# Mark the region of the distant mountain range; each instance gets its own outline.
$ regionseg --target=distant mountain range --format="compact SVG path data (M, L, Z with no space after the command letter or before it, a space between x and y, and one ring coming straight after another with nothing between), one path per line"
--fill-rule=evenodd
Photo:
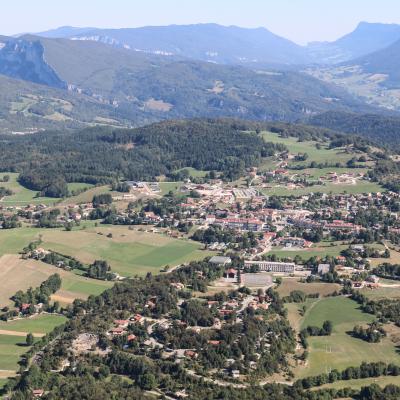
M302 47L263 28L249 29L232 26L227 27L215 24L178 25L124 29L110 29L63 27L36 34L40 36L50 38L63 38L101 42L115 46L153 54L181 56L198 60L232 64L276 64L280 65L317 64L329 64L338 63L360 57L384 48L400 39L400 25L361 22L354 31L333 42L314 42Z
M400 45L400 26L393 25L360 23L355 31L332 43L313 43L308 46L300 46L274 34L264 28L250 29L209 24L123 29L107 29L63 27L35 35L27 34L15 37L0 36L0 132L21 131L55 128L74 128L97 124L129 127L166 119L205 117L233 117L255 120L273 120L290 121L305 120L326 112L381 114L378 106L400 111L400 97L398 93ZM362 79L352 79L358 73Z
M217 64L174 56L168 57L141 52L136 52L126 48L93 41L46 38L25 34L19 38L3 38L0 53L0 73L19 82L24 82L25 91L21 89L21 84L13 84L7 79L7 101L0 102L3 118L0 122L0 129L6 126L8 131L18 116L26 118L33 123L32 128L48 128L51 123L56 127L95 124L101 123L119 126L138 126L144 123L174 118L213 117L237 117L256 120L282 120L293 121L322 112L331 110L348 111L368 111L369 107L349 94L344 90L298 72L247 68L236 65ZM86 101L91 112L86 113Z

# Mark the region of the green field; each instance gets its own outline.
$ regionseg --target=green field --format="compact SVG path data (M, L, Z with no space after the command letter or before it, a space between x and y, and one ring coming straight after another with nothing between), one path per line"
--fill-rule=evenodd
M202 259L211 253L200 250L201 244L189 240L179 239L174 239L162 234L149 233L130 230L124 226L101 226L70 232L59 230L41 231L43 239L42 247L75 257L84 262L88 263L101 258L109 262L113 270L123 276L143 275L149 272L157 273L163 267L167 265L173 266L193 260ZM106 237L111 234L112 238Z
M31 318L25 318L7 322L3 321L0 321L0 330L5 330L18 332L47 333L51 332L55 327L62 324L67 320L64 316L57 315L42 314Z
M321 143L321 148L317 150L316 146L317 142L309 141L299 142L297 138L293 137L285 138L280 137L278 134L270 132L263 132L262 134L265 141L275 143L282 143L289 149L290 154L305 153L309 155L308 159L304 162L293 161L294 164L303 165L314 161L318 163L333 162L338 162L345 163L355 155L351 153L346 153L344 149L341 148L337 149L328 149L325 144Z
M112 287L113 283L111 282L103 281L87 278L81 277L75 274L72 274L67 277L63 276L62 279L62 290L73 292L78 294L89 295L98 295L108 288Z
M396 364L400 363L400 357L397 353L395 345L387 338L383 339L380 343L368 343L362 340L351 337L347 332L351 330L356 324L365 324L371 322L376 319L373 315L364 313L360 310L357 303L345 297L333 297L319 300L313 303L309 306L301 323L301 328L311 325L316 326L322 326L323 321L328 320L332 321L333 325L333 332L331 336L313 337L309 337L309 355L307 365L297 371L297 377L312 376L334 369L342 370L350 366L357 366L364 362L375 362L379 361L392 362Z
M184 183L182 182L160 182L159 185L161 190L161 194L164 195L168 194L171 190L173 193L177 193L182 185Z
M22 354L26 353L28 350L30 348L24 345L25 339L24 337L3 335L0 335L0 370L14 371L18 369L18 362Z
M54 198L40 197L36 197L37 192L28 189L22 186L17 182L18 174L16 173L0 173L1 179L5 174L10 176L9 182L0 182L0 186L7 188L13 191L13 195L5 197L0 203L9 206L21 206L29 204L55 204L58 200Z
M73 183L69 183L67 184L68 188L69 193L70 192L78 190L86 190L92 188L93 188L93 186L92 184L84 183L79 183L75 182Z

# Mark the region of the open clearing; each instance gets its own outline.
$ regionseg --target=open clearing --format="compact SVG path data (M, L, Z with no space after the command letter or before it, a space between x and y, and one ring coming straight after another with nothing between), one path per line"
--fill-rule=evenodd
M37 287L51 275L58 272L62 279L62 289L55 294L64 297L68 297L69 300L61 301L61 299L53 298L63 303L69 303L76 298L86 299L91 294L97 295L106 289L112 286L113 282L105 282L83 277L75 274L35 260L23 260L17 255L5 255L0 258L0 280L8 284L0 286L0 306L10 305L13 302L9 299L19 290L26 290L30 287ZM68 295L62 294L67 291Z
M392 362L396 364L400 363L400 356L397 354L395 344L391 341L390 337L385 338L379 343L368 343L362 340L354 338L347 334L356 324L365 324L375 320L375 316L364 313L360 310L357 303L345 297L332 297L318 300L311 304L306 311L305 316L301 321L301 328L311 325L318 326L322 326L323 321L327 320L331 320L333 324L333 332L331 336L309 338L309 357L306 367L303 366L296 371L296 377L312 376L334 369L342 370L350 366L360 365L363 361L368 362L375 362L384 360L386 363Z

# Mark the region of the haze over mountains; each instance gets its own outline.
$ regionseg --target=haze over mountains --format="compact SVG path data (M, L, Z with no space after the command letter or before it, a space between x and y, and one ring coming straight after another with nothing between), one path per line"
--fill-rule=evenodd
M165 119L203 117L233 117L257 120L306 120L325 112L380 114L386 108L396 112L400 109L400 59L400 25L360 23L355 31L331 43L323 42L300 46L263 28L249 29L208 24L120 29L107 29L63 27L34 35L23 35L17 38L0 37L0 107L0 132L29 131L52 128L73 128L96 124L119 126L136 126ZM365 80L351 79L357 73Z

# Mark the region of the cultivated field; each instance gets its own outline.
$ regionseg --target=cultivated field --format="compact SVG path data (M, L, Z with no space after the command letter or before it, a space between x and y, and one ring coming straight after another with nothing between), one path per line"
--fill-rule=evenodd
M326 298L313 302L308 308L303 319L301 321L301 329L309 325L322 326L323 321L328 320L332 320L334 329L331 336L313 337L309 337L309 355L307 364L296 371L296 376L300 377L316 375L335 369L341 370L347 367L361 364L363 361L368 362L375 362L379 361L392 362L396 364L400 363L400 357L397 352L395 344L391 341L390 337L385 338L379 343L368 343L362 340L354 338L347 334L356 324L365 324L371 322L376 319L373 315L364 313L360 310L357 303L345 297L333 297L331 298Z
M3 377L12 376L18 368L18 363L20 356L29 350L29 347L25 346L25 338L18 336L0 335L0 372L2 371Z
M67 318L59 315L43 314L42 314L28 318L23 318L11 321L6 322L4 321L0 321L0 331L4 331L19 332L26 336L26 334L30 332L36 334L39 336L51 332L55 327L60 325L66 322Z
M302 291L307 294L313 294L318 293L322 296L330 295L336 291L339 291L341 287L339 284L331 283L322 283L318 282L308 283L304 283L300 282L298 278L283 278L282 284L277 288L277 290L281 297L288 296L293 290L298 290Z
M69 232L57 230L48 231L42 229L43 247L73 256L84 262L92 262L97 259L107 260L114 271L124 276L144 275L148 272L158 273L165 265L174 266L192 260L197 260L205 258L210 253L200 250L201 245L193 241L173 239L161 234L142 232L131 230L124 226L102 226ZM111 233L112 237L108 237Z
M30 287L37 287L51 275L58 272L62 279L62 289L54 296L53 300L57 300L64 304L71 303L76 298L86 299L91 294L97 295L112 285L112 283L86 278L50 265L30 259L31 260L23 260L17 255L5 255L0 258L0 281L8 283L0 287L0 307L13 303L9 298L19 290L26 290Z

